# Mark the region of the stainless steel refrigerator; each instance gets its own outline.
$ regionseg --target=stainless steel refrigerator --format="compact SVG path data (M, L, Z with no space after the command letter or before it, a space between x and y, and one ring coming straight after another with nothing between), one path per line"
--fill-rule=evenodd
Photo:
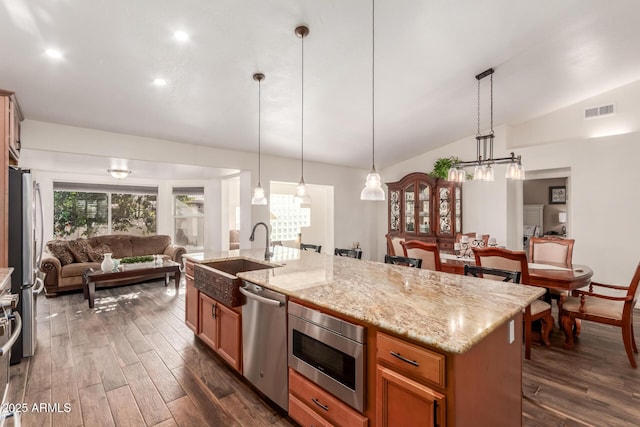
M22 334L14 346L11 356L11 364L19 363L22 357L29 357L35 353L37 336L37 297L44 287L44 283L40 277L39 268L43 246L43 230L42 223L43 213L39 185L33 181L30 171L18 168L10 167L9 171L8 260L9 266L13 267L11 293L20 295L17 309L22 319Z

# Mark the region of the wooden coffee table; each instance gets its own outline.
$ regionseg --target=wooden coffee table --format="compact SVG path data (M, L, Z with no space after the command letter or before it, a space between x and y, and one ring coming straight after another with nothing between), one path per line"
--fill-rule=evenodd
M143 281L163 273L165 274L165 286L167 286L172 275L174 279L176 292L179 288L181 275L180 264L172 261L165 261L162 266L158 266L137 268L131 268L123 271L105 272L93 269L86 269L83 274L83 280L84 298L89 300L89 307L93 309L94 305L95 292L96 286L108 287L118 285L118 283L113 283L109 285L105 285L106 282L116 282L124 279L133 278L138 278Z

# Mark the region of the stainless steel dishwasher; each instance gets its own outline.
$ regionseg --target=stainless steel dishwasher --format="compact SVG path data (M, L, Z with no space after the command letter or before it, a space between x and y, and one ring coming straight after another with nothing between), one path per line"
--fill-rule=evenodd
M287 338L286 296L247 281L243 281L244 287L240 287L240 292L246 296L246 303L242 309L243 374L261 392L283 409L288 410Z

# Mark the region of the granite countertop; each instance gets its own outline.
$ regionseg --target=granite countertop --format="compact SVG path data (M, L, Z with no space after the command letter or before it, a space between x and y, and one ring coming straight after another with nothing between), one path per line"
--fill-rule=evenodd
M353 318L446 352L457 354L464 353L498 327L513 317L534 300L546 293L544 288L521 285L381 263L323 254L276 246L272 257L268 263L276 268L239 273L238 277L282 293ZM188 254L184 257L196 263L202 263L225 259L244 258L264 262L264 248Z

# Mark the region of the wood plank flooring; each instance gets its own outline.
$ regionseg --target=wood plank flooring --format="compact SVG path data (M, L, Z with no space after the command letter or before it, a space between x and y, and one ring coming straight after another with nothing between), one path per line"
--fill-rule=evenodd
M95 310L89 309L81 293L69 294L50 299L38 298L38 348L35 356L11 367L11 385L8 402L25 402L29 410L21 416L22 426L87 426L291 426L296 424L265 403L240 376L236 374L184 325L184 284L177 295L173 286L163 287L163 280L131 286L97 290ZM640 369L634 370L628 363L618 328L585 322L575 350L562 350L563 334L556 328L552 334L552 348L533 347L531 361L523 361L523 425L527 427L560 426L640 426ZM39 407L42 403L54 404L39 411L32 411L34 402ZM6 425L14 425L10 418Z

